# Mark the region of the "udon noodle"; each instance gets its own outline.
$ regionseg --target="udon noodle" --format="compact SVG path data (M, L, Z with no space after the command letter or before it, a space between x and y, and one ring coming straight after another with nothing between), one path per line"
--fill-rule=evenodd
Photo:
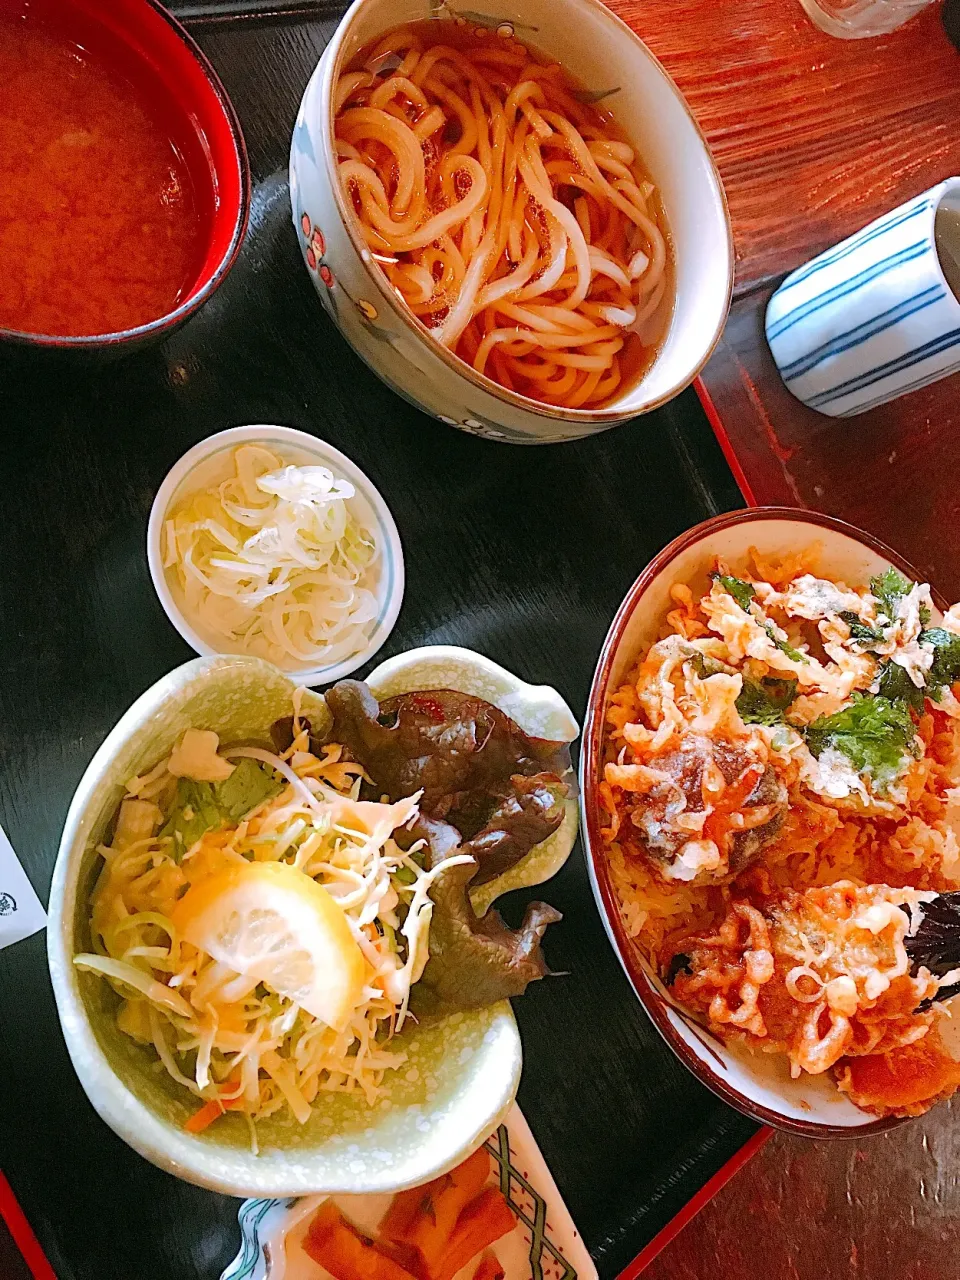
M445 347L508 389L551 405L574 409L597 408L640 376L653 360L671 304L669 245L657 196L633 149L609 118L587 102L558 65L538 60L519 42L446 20L397 28L367 50L339 80L334 107L340 178L370 249L399 297Z

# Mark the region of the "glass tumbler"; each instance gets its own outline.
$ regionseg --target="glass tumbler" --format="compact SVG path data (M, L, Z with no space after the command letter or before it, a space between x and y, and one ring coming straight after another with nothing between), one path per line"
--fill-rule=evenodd
M895 30L935 0L800 0L809 17L823 30L834 36L845 39L853 39L878 36Z

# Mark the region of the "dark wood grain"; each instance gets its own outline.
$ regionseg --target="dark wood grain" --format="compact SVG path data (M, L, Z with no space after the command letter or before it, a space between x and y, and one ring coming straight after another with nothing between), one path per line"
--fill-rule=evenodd
M750 492L757 502L803 506L833 514L875 533L908 558L950 601L960 598L960 491L955 480L960 471L960 375L956 375L853 419L832 419L808 409L788 393L777 372L763 333L763 316L769 289L742 297L735 304L721 343L702 379Z
M299 259L282 168L299 97L331 26L312 24L200 31L244 121L257 183L250 236L236 270L206 309L164 346L101 368L16 363L0 352L0 466L5 498L0 530L0 819L45 899L64 813L83 768L123 709L160 675L192 656L163 616L150 584L144 555L145 519L160 479L184 449L215 430L241 422L284 422L327 438L368 472L392 505L406 549L408 584L404 608L384 655L436 640L473 646L535 681L550 681L582 715L594 664L607 626L627 586L653 553L683 528L741 501L692 391L658 413L592 440L538 451L493 446L429 420L390 393L350 351L327 321ZM604 1277L613 1277L753 1132L753 1126L704 1091L664 1046L634 999L605 938L578 849L546 895L566 916L547 943L550 962L567 976L539 984L517 1007L527 1059L520 1101ZM0 954L0 1161L61 1280L214 1280L237 1248L236 1201L195 1189L153 1169L110 1133L88 1105L68 1062L47 977L40 935ZM515 918L525 897L506 908Z
M645 1270L643 1280L832 1280L956 1280L960 1273L960 1217L957 1213L960 1158L960 1111L953 1102L921 1120L864 1142L817 1144L778 1133Z
M896 33L879 39L846 41L827 36L809 21L797 0L742 0L719 4L706 0L675 0L667 6L654 0L611 0L611 7L651 46L681 87L707 135L723 179L730 206L737 252L737 290L742 292L779 277L820 250L960 168L960 55L947 39L936 5Z

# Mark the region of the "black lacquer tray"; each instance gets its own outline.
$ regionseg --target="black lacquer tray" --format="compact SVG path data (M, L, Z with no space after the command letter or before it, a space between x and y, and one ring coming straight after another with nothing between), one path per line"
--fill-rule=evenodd
M123 711L154 680L192 655L164 617L149 581L144 548L146 519L154 492L175 458L202 437L232 424L264 422L290 424L329 440L367 471L392 506L406 551L407 593L400 620L381 657L424 643L449 642L476 648L530 680L553 683L581 716L603 636L627 586L653 554L684 528L742 501L692 390L656 413L582 443L523 449L483 442L425 417L387 390L350 350L325 317L300 259L291 223L285 171L289 137L303 88L338 18L334 4L271 6L247 3L179 6L232 94L248 140L256 185L250 232L237 268L206 309L161 347L100 367L26 363L0 351L0 820L45 900L66 808L90 756ZM543 895L565 914L548 939L550 965L565 975L538 984L516 1006L526 1051L520 1103L603 1277L619 1273L755 1133L755 1126L706 1092L666 1049L634 998L603 932L579 847ZM237 1250L237 1202L178 1182L137 1157L96 1117L74 1076L59 1029L40 935L0 953L0 1163L60 1280L214 1280ZM516 895L505 914L519 917L525 895Z

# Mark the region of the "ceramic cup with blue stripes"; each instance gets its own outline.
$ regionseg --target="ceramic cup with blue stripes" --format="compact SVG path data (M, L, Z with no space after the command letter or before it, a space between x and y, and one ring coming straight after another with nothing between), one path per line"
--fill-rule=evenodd
M960 264L960 178L950 178L889 213L793 272L772 296L766 312L766 334L774 360L789 391L809 407L827 415L841 417L859 414L960 370L960 293L954 293Z

